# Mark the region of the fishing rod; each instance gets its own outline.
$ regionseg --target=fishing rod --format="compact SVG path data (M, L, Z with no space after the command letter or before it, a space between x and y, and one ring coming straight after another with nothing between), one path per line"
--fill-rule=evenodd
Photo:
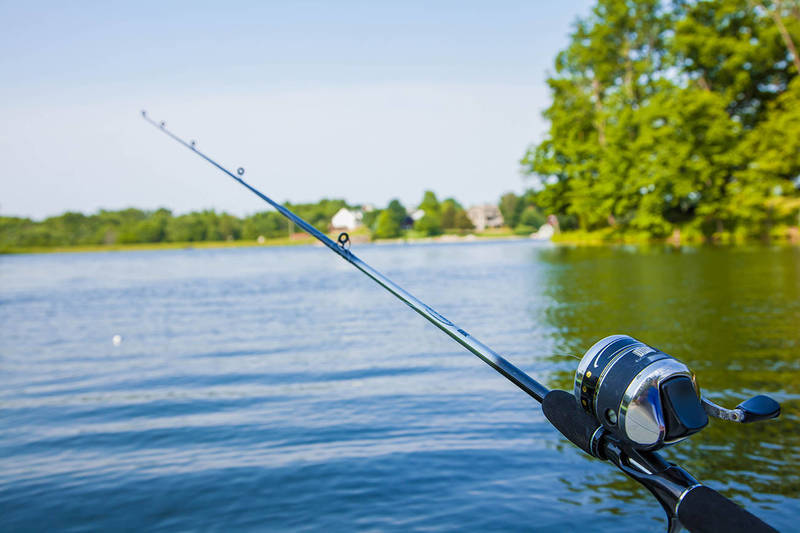
M706 427L710 416L733 422L746 423L778 417L781 406L769 396L759 395L739 404L735 409L723 408L701 395L694 375L685 364L663 352L627 335L613 335L596 342L582 358L576 371L573 393L560 390L550 390L474 337L359 258L351 251L349 234L342 232L335 241L285 207L258 190L243 179L244 168L240 167L233 173L198 149L195 141L186 141L168 130L164 121L157 122L141 111L143 119L190 150L262 199L284 216L362 272L540 403L547 420L571 442L593 457L611 462L625 474L643 485L654 495L666 513L668 532L673 533L684 527L693 532L769 533L776 530L730 500L698 481L682 468L663 459L656 450L683 440Z

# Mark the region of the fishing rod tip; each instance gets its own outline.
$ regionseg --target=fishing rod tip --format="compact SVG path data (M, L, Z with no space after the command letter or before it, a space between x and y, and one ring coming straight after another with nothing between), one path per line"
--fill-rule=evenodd
M141 110L141 115L146 118L147 117L147 113L145 109Z

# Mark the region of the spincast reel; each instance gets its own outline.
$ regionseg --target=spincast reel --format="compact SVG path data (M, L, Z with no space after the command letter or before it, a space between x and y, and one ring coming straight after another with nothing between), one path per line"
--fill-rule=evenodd
M604 428L635 448L646 450L654 450L679 441L703 429L708 423L708 416L742 423L778 417L781 408L775 400L763 395L755 396L731 410L723 408L702 397L694 375L684 363L627 335L612 335L599 341L588 350L579 363L575 376L574 395L582 409L597 419Z

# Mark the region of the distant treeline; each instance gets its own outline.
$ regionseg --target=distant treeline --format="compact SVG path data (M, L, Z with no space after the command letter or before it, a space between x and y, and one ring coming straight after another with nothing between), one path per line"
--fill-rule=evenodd
M547 212L573 215L583 231L635 232L661 239L680 229L684 235L704 238L767 236L780 227L798 226L800 208L800 0L599 0L589 16L577 22L569 46L556 57L554 75L548 80L553 102L544 115L550 122L549 136L541 143L532 147L521 161L531 175L537 177L535 202Z
M261 212L245 218L209 210L174 216L167 208L150 211L130 208L117 211L102 210L92 215L69 212L37 222L27 218L9 217L0 217L0 249L35 247L144 243L216 241L265 238L286 237L290 231L288 221L275 211ZM334 213L347 204L344 200L326 200L313 204L284 204L320 229L326 230Z
M289 223L287 219L275 211L266 211L242 218L209 210L177 215L166 209L144 210L130 208L117 211L102 210L92 216L72 211L40 221L17 217L0 217L0 251L18 248L172 242L186 242L270 239L286 237L299 230ZM415 220L399 200L392 200L384 209L368 209L363 212L363 228L372 238L394 238L409 234L416 236L433 236L448 232L460 233L472 231L474 227L461 204L452 197L440 202L432 191L426 191L420 204L410 211L423 210L425 215ZM502 196L499 207L509 226L523 233L534 231L545 221L542 213L531 203L533 196L520 197L512 193ZM323 199L315 204L283 204L322 232L330 230L332 216L342 208L359 209L340 199Z

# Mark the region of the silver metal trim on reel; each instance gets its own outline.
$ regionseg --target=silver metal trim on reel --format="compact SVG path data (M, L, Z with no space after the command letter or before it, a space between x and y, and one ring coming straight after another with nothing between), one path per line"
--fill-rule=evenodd
M619 427L632 442L644 446L652 446L662 442L666 444L672 444L688 437L686 436L672 440L665 440L667 427L663 417L663 413L659 391L661 383L667 379L677 376L685 376L692 380L692 374L686 365L674 359L669 358L657 361L648 366L634 377L623 395L619 410Z

